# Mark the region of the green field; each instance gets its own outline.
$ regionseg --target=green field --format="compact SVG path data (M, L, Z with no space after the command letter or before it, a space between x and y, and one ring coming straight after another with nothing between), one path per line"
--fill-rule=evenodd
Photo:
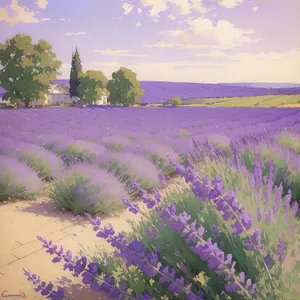
M277 95L257 96L253 97L233 98L211 98L193 99L185 100L184 103L185 106L203 106L226 107L300 107L300 94L295 95Z

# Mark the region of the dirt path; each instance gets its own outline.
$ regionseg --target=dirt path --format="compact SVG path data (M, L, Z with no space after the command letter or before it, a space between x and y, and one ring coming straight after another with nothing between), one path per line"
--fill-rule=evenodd
M68 271L63 271L61 263L55 264L51 262L51 256L41 247L41 243L35 237L39 235L60 245L76 254L82 249L80 244L87 248L93 249L96 241L99 246L110 247L104 240L95 237L95 233L89 223L85 218L77 216L69 212L60 212L54 207L53 202L46 198L42 198L38 200L14 201L0 205L0 299L5 298L1 295L4 291L4 295L24 293L27 299L46 299L34 291L32 283L27 281L22 269L24 268L33 272L40 276L42 280L56 282L58 278L66 277L72 280L72 283L66 283L70 298L75 300L82 299L108 299L98 293L93 293L88 290L80 290L78 285L79 281L74 278ZM130 229L126 221L127 218L138 220L139 216L134 215L126 210L117 217L108 217L103 220L103 223L112 223L116 231L125 231ZM20 299L20 296L13 299Z

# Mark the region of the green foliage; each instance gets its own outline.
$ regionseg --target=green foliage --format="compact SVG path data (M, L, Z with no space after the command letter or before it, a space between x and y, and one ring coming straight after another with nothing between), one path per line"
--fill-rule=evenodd
M300 140L297 138L291 135L282 133L276 137L276 141L286 146L295 150L298 155L300 155Z
M175 99L174 101L173 98L171 102L172 106L178 106L178 101Z
M9 100L13 104L24 102L27 108L33 100L45 99L45 95L48 91L51 80L54 80L58 74L58 71L62 64L62 62L56 59L56 55L52 50L52 46L44 40L40 40L35 44L32 43L31 37L27 35L18 34L12 38L7 40L4 44L0 44L0 65L4 67L0 71L0 85L8 91L3 98L5 100Z
M79 84L78 91L80 96L83 101L83 103L91 105L96 103L97 100L101 99L101 96L104 95L109 96L109 92L106 88L107 83L107 79L104 74L100 71L99 71L90 70L85 73L81 74L79 78L80 86Z
M112 79L108 83L107 88L110 93L109 101L113 104L122 104L123 106L127 106L136 104L140 104L140 97L144 94L144 90L141 90L140 83L137 79L137 74L131 70L124 67L120 67L120 69L112 74Z
M171 101L172 106L176 106L184 104L183 103L182 99L178 97L173 97Z
M69 84L70 84L70 95L71 97L76 96L74 97L79 97L79 93L78 88L80 83L79 80L79 76L82 71L82 68L80 56L77 47L75 53L73 53L72 58L72 59Z
M179 137L182 138L191 138L192 137L191 133L184 129L180 129L179 133Z

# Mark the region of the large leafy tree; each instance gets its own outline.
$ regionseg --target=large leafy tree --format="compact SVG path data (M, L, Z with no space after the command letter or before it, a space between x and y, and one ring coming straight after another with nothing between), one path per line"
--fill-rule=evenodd
M0 64L2 68L0 71L0 85L7 91L3 98L5 100L9 100L13 104L21 102L24 102L27 108L32 100L45 99L45 95L48 91L51 80L54 80L59 74L58 70L61 66L62 62L56 59L56 55L52 50L52 46L44 40L40 40L35 44L32 43L32 39L29 35L18 34L15 36L7 40L4 44L0 44Z
M83 103L91 105L95 103L97 100L101 99L101 96L104 95L108 96L109 94L108 90L106 89L107 83L108 81L106 77L101 71L90 70L86 72L81 74L79 78L79 84L80 82L78 89L79 95L83 102Z
M80 83L79 80L80 75L82 72L82 66L80 57L77 47L75 53L72 54L72 60L70 76L69 85L70 83L70 95L71 97L76 96L74 97L79 97L79 95L78 88Z
M112 74L112 79L108 83L107 88L110 93L109 101L113 104L121 104L127 106L140 103L140 97L144 94L144 90L140 88L140 83L137 79L137 74L133 72L133 71L129 69L124 67L120 67L120 69Z

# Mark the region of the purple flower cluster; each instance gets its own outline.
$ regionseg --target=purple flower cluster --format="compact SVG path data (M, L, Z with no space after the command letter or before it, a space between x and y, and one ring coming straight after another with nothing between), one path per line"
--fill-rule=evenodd
M159 277L159 283L167 286L170 293L175 294L173 293L180 294L184 293L187 295L187 299L194 300L198 299L199 300L203 299L203 292L195 293L191 292L191 284L187 285L182 277L176 277L176 270L168 266L163 266L159 259L159 253L156 251L148 252L142 243L135 237L131 242L127 242L125 236L120 233L116 234L111 225L101 228L101 220L98 216L95 220L90 215L86 214L94 228L94 230L99 232L95 235L104 239L116 249L114 253L115 256L124 259L127 267L134 266L136 267L150 278L157 276ZM145 296L145 293L137 299L152 299L149 295Z
M52 260L53 263L64 261L64 270L68 269L71 273L73 277L77 277L81 276L84 284L90 285L91 289L97 292L103 291L107 293L110 298L115 299L123 299L130 294L127 293L127 285L123 283L118 285L114 278L111 275L107 276L101 276L98 271L98 264L94 262L88 263L86 256L77 257L79 256L73 257L71 250L66 252L61 245L59 249L58 246L53 244L52 241L48 241L40 237L37 238L43 243L43 247L47 249L47 253L54 256ZM63 298L52 298L56 300ZM61 289L58 290L62 293Z
M131 189L136 190L140 196L144 204L146 204L147 208L150 209L154 207L156 205L161 201L161 197L159 192L157 188L154 188L153 191L154 195L154 199L150 198L148 195L147 191L146 191L143 189L141 187L136 181L131 181L130 185L129 185ZM123 203L130 209L128 210L132 212L135 214L139 212L141 213L141 212L137 204L135 204L124 198L122 198Z
M47 297L48 299L55 300L68 300L68 299L65 295L64 291L62 287L58 287L55 291L54 286L50 281L48 284L45 281L41 281L40 276L35 275L37 274L32 274L31 272L24 269L23 268L24 273L27 278L27 280L32 282L37 287L34 290L41 293L41 295Z
M251 280L249 278L245 283L245 276L242 272L238 278L235 274L235 262L232 262L232 255L228 254L226 257L224 252L218 248L217 243L213 243L211 237L206 241L203 237L205 230L202 226L196 228L196 222L194 221L190 223L191 217L187 212L183 212L177 215L176 213L177 209L175 203L165 208L161 215L162 218L167 220L170 227L175 231L179 233L182 237L186 237L185 242L188 244L191 251L197 255L202 260L208 262L208 269L214 269L219 276L223 274L227 283L225 286L226 291L231 292L239 292L247 296L255 294L258 290L256 284L251 284ZM193 246L189 245L192 242Z

